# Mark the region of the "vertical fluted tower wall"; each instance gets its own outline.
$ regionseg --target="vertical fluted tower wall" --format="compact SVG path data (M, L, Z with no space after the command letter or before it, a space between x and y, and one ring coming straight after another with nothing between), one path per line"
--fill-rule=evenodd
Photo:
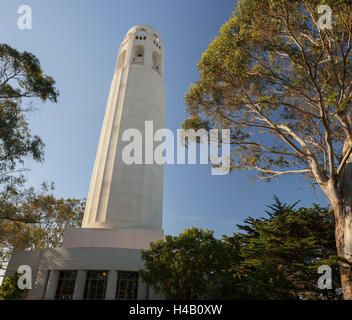
M130 142L122 142L122 134L127 129L138 129L142 134L144 147L145 145L145 121L153 121L154 132L159 129L164 127L164 107L165 103L164 74L164 49L159 35L151 26L139 25L130 29L120 46L117 62L110 90L90 186L82 228L140 228L161 229L162 223L163 175L163 165L153 164L145 164L144 151L143 147L143 164L126 165L122 160L122 149Z

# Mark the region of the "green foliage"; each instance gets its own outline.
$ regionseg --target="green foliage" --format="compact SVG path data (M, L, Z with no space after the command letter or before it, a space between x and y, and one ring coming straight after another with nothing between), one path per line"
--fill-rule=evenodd
M26 290L23 290L19 289L17 283L20 276L21 275L16 272L13 276L7 277L4 280L0 286L0 300L19 300L23 297L22 296Z
M199 80L193 83L185 97L187 112L191 118L201 117L201 121L208 121L210 127L231 129L231 169L250 170L256 173L255 178L266 181L286 174L298 174L320 186L335 212L336 224L336 246L341 265L342 288L345 299L352 299L351 264L352 260L348 258L349 265L343 259L349 256L345 251L346 218L352 211L350 185L351 178L352 122L352 1L316 0L239 0L231 18L223 25L218 35L202 55L198 64ZM331 7L331 26L321 26L321 22L329 22L318 10L323 3Z
M142 258L145 262L145 270L140 270L143 281L153 286L156 292L162 292L170 299L262 299L266 300L289 299L341 299L341 292L334 234L334 220L332 211L328 208L322 208L315 205L311 208L302 208L294 209L294 205L283 204L275 197L275 202L269 209L267 218L254 219L250 217L244 221L244 225L237 225L241 232L237 233L230 237L224 236L222 240L215 239L212 232L194 228L186 230L177 237L169 236L151 245L150 250L142 252ZM317 272L320 265L328 265L332 268L333 282L333 290L321 290L317 288L317 282L320 276Z
M57 101L58 91L54 88L55 81L49 76L44 75L37 57L30 53L26 52L21 53L5 44L0 44L0 100L28 98L40 98L43 102L49 100L55 102Z
M241 285L237 289L238 291L235 296L237 298L249 300L293 300L297 299L292 285L283 272L271 261L267 260L263 257L260 262L254 267L241 267L237 272L235 276L240 277L241 281L240 280ZM239 268L240 266L235 266L235 268Z
M54 188L44 183L40 192L36 191L32 188L25 188L25 179L22 174L18 175L24 168L25 159L30 158L40 162L44 160L44 144L40 137L31 133L27 118L28 113L34 110L33 103L37 98L42 102L50 101L56 103L59 94L55 86L55 82L52 77L44 75L38 59L35 55L27 52L21 53L5 44L0 44L0 197L0 269L4 268L12 251L30 249L34 250L60 246L65 228L80 226L83 215L85 202L77 199L57 199L48 192ZM12 286L15 280L16 275L12 278L6 279L2 287L7 293L3 295L16 297L18 293Z
M183 126L182 126L184 130L192 129L196 131L197 131L200 129L210 130L209 129L209 122L207 121L202 121L202 120L200 116L197 116L187 119L183 122Z
M200 299L206 297L213 298L226 297L227 291L226 283L231 282L232 274L230 268L230 263L231 257L230 252L222 241L215 239L212 231L193 228L186 230L176 237L168 235L164 239L152 244L150 250L142 252L142 258L145 262L146 270L140 270L141 277L143 281L154 286L155 292L164 292L169 299L180 299L189 300Z
M66 228L79 227L81 224L85 207L85 200L56 198L50 192L50 187L44 184L42 189L39 193L32 188L26 189L7 186L4 192L0 193L0 269L4 269L11 253L17 250L36 250L61 246L63 235Z
M44 75L37 57L29 52L20 52L6 44L0 44L0 247L1 269L6 264L10 251L47 246L51 244L59 243L62 236L62 228L69 223L75 224L80 215L78 208L82 201L73 199L56 199L47 193L49 187L43 183L43 189L40 193L31 188L25 189L25 179L21 172L25 171L24 164L26 159L30 158L40 162L44 160L44 144L40 137L31 133L27 118L28 113L34 110L33 103L36 100L57 102L58 92L55 87L55 81L50 76Z
M341 298L340 282L334 232L334 217L333 210L315 205L311 208L304 208L294 209L294 205L283 204L275 197L275 202L267 213L269 218L254 219L250 218L246 219L244 225L238 225L239 229L246 232L234 235L242 240L241 253L243 260L237 268L242 272L258 275L262 276L264 270L268 270L267 275L273 277L282 277L285 281L278 281L287 290L286 294L296 298L315 299L337 299ZM334 290L321 290L317 288L317 271L320 265L329 265L332 269ZM274 286L270 288L264 287L259 295L271 295L270 290L279 288ZM254 286L256 291L261 286ZM267 280L263 284L271 284Z
M190 116L183 124L188 127L198 127L198 122L207 122L210 127L219 127L231 129L232 163L232 169L247 169L256 171L258 178L265 180L287 173L298 173L322 182L329 177L336 179L335 173L343 156L343 144L346 138L352 139L344 129L352 126L350 114L351 110L352 75L350 71L352 63L350 39L352 35L351 21L352 17L352 1L335 1L249 0L239 0L233 15L222 27L218 35L202 55L198 65L200 75L199 80L192 84L185 96L187 111ZM333 29L319 30L317 7L325 3L331 7L333 15ZM312 163L319 168L319 174L310 168Z
M21 53L5 44L0 44L0 175L0 183L5 183L11 178L8 174L15 170L16 166L20 163L23 163L26 157L30 157L37 161L43 161L43 150L44 144L38 136L31 134L26 118L26 114L34 108L30 105L24 108L22 103L24 99L28 99L32 102L33 98L38 98L43 101L57 101L58 93L54 86L55 82L51 77L43 75L38 58L27 52Z

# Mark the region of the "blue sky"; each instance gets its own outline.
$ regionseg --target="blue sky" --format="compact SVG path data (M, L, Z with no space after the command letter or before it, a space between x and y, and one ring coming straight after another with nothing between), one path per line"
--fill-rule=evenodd
M198 76L196 65L202 53L216 36L220 28L232 14L236 2L229 0L137 0L133 1L119 0L49 0L0 0L0 42L8 44L21 51L26 50L37 55L45 72L56 80L60 95L58 104L36 104L40 110L30 115L32 132L41 136L45 143L45 161L42 165L29 161L25 164L32 170L28 173L29 184L38 187L42 181L54 181L56 186L55 195L59 197L70 197L83 198L87 195L107 99L120 43L127 32L133 26L139 24L151 25L160 33L165 49L166 127L176 132L186 115L183 97L189 86ZM258 217L265 215L266 206L272 203L272 198L275 194L283 201L292 203L301 199L301 205L309 206L314 202L323 205L327 202L319 189L313 192L308 181L294 176L286 176L270 183L260 182L252 183L250 172L237 172L224 176L211 176L209 165L166 165L164 177L164 206L163 227L166 233L175 235L192 226L213 229L216 235L231 234L236 230L236 223L240 223L248 216ZM17 28L17 8L24 3L32 7L33 30L21 30Z

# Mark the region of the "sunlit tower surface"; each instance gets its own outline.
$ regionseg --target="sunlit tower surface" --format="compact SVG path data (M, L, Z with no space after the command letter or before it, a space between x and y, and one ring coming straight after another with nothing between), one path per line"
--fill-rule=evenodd
M164 48L159 35L151 26L139 25L130 29L121 44L110 90L89 190L82 228L72 228L65 231L62 247L31 251L16 251L12 253L5 276L9 276L15 273L21 265L28 265L32 271L33 288L25 293L24 299L71 299L75 300L90 299L163 299L140 279L138 271L145 266L141 258L141 249L148 249L151 243L163 238L162 221L163 177L163 165L153 163L153 153L144 152L151 149L149 143L153 143L153 138L148 140L144 122L152 123L152 133L164 127L164 107L165 103L164 76ZM143 138L143 160L141 164L129 164L124 161L123 151L128 141L123 141L124 132L130 129L138 130Z

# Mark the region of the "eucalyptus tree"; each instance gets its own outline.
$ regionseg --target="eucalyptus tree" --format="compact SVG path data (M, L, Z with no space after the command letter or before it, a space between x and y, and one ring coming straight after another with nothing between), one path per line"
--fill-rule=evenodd
M218 35L203 54L198 65L200 79L191 86L185 98L190 118L183 122L184 129L199 125L200 118L206 126L231 129L232 160L231 169L255 170L257 178L267 180L287 174L298 174L310 179L321 188L334 210L336 247L340 261L341 283L345 299L352 299L352 282L351 275L352 253L352 65L351 57L352 25L352 0L306 1L284 0L239 0L231 18L223 26Z
M15 188L19 189L23 187L25 180L21 174L24 169L23 165L25 160L30 158L41 163L44 159L44 143L40 137L31 133L27 117L29 112L34 109L33 103L38 99L43 102L49 101L56 102L59 94L55 86L55 82L51 76L44 75L38 58L34 55L28 52L20 52L6 44L0 44L0 185L1 191L0 198L6 201L0 203L0 219L8 219L12 220L21 219L26 222L27 221L16 215L15 205L10 206L6 200L6 196L9 192L13 195L16 193ZM18 191L17 197L22 193L27 191Z

